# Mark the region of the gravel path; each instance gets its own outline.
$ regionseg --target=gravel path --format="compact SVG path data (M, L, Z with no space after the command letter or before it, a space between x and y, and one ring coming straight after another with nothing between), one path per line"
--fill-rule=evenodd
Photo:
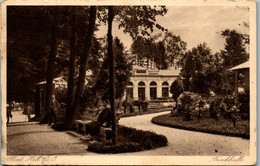
M142 152L132 153L128 153L127 155L178 155L249 155L249 140L236 137L231 137L204 133L178 129L156 125L151 122L151 119L156 116L164 114L168 114L170 112L162 112L160 113L151 114L145 115L125 118L121 118L119 122L122 125L139 129L153 131L158 134L161 134L167 137L168 141L168 146L166 147L156 149Z
M168 113L170 112L163 112L159 113L123 118L120 119L119 124L140 129L153 131L157 133L166 136L168 140L168 146L152 150L140 152L119 154L120 155L148 155L167 155L171 156L186 155L245 155L249 154L249 140L240 138L223 136L177 129L156 125L151 123L151 119L156 116ZM92 153L87 151L87 144L83 142L78 138L72 136L65 132L58 132L46 125L40 125L34 122L25 122L26 120L25 116L20 113L22 112L15 112L12 123L8 126L7 133L7 155L48 155L52 154L61 155L67 155L72 154L77 155L81 154L88 155L98 155L100 154Z
M12 120L10 124L7 128L7 155L53 155L51 154L57 155L61 155L76 154L74 155L90 153L91 154L93 153L87 152L87 144L82 142L79 138L72 136L66 132L60 132L56 131L49 126L45 125L41 125L36 122L27 122L28 120L25 115L22 114L22 112L12 112L13 116Z

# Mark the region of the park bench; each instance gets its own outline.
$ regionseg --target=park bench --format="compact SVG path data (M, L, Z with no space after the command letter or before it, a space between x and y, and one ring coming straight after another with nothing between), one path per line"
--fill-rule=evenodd
M108 127L102 127L101 125L100 131L102 136L101 136L103 140L110 140L112 137L112 128L110 127L106 128Z
M79 132L81 128L83 131L84 135L86 135L86 125L89 124L90 124L91 120L84 121L82 120L75 120L76 124L77 131Z

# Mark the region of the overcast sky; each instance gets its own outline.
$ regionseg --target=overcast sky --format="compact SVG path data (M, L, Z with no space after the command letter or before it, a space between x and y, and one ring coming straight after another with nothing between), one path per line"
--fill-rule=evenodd
M243 21L249 24L250 13L248 9L244 7L212 6L184 6L172 7L167 6L168 11L166 15L162 17L161 16L157 17L157 23L168 29L171 32L176 35L179 35L183 41L187 42L187 49L191 49L201 43L206 42L211 49L213 53L218 52L224 48L224 44L225 40L220 35L222 30L229 29L234 29L239 32L249 34L249 28L247 28L243 25ZM126 47L130 48L132 41L129 35L123 33L122 30L118 30L117 24L115 22L113 25L113 37L118 36ZM97 34L97 36L102 36L106 35L107 31L107 26L103 26Z

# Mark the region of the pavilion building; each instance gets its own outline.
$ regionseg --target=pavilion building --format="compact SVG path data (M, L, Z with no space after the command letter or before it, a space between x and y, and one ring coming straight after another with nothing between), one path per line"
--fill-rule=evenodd
M145 100L150 101L162 98L167 100L170 96L171 98L170 91L170 86L179 75L180 71L178 68L171 66L169 69L165 70L159 70L152 61L148 61L149 65L143 63L147 61L138 61L133 67L132 74L129 82L127 85L126 93L126 97L132 98L134 100Z

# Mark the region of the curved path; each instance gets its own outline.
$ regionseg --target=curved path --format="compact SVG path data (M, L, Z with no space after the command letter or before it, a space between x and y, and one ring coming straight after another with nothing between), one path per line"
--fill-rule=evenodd
M133 153L127 153L127 155L131 154L136 155L206 155L239 155L249 155L249 140L237 137L233 137L218 135L211 134L178 129L162 126L157 125L152 123L151 120L153 117L164 114L168 114L170 112L162 112L160 113L150 114L125 118L121 118L119 122L122 125L139 129L145 130L152 131L158 134L161 134L167 137L168 141L168 146L166 147L160 148L153 150L146 151Z

